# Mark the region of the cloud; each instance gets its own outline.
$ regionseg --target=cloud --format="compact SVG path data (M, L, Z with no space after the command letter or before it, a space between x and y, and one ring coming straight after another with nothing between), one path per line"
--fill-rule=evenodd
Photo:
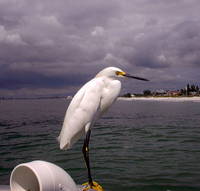
M0 87L1 90L12 90L15 92L20 89L27 90L31 88L40 88L40 90L56 88L56 92L64 87L73 86L75 89L94 75L101 69L108 66L117 66L132 73L144 76L153 80L151 86L159 87L166 83L171 84L173 78L173 86L178 87L182 85L181 81L191 80L197 83L200 79L197 73L200 63L200 47L199 43L200 37L200 17L199 12L200 4L198 0L185 1L181 0L170 1L158 0L152 1L146 0L120 1L118 0L112 1L85 0L83 5L82 1L63 0L57 1L37 0L33 1L27 0L0 0L0 7ZM140 84L142 89L144 84ZM196 75L196 79L192 78Z
M92 32L91 33L92 36L103 36L105 31L103 27L99 26L96 26Z
M17 45L21 45L19 44L23 45L25 44L21 38L21 37L18 33L10 31L7 31L4 26L0 25L0 43L6 44Z

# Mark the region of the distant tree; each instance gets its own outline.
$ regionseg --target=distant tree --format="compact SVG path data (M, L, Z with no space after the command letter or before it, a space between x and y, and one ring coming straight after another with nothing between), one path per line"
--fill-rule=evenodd
M130 98L131 97L131 93L127 93L122 96L124 97L129 97Z
M181 91L180 89L181 95L186 95L186 90L185 89L181 89Z
M151 91L149 90L144 90L143 92L144 96L150 96L151 95Z
M196 88L196 92L199 92L199 88L197 84Z
M186 96L188 96L190 91L190 86L191 85L187 84L186 89Z
M190 91L195 92L196 92L196 88L194 84L192 84L190 90Z

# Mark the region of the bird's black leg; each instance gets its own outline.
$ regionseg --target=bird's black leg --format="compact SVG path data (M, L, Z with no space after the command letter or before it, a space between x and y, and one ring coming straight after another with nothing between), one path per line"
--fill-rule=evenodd
M83 146L82 151L84 156L84 160L85 160L88 172L88 178L89 184L92 188L93 184L93 181L92 180L90 167L89 156L89 142L90 138L91 130L89 129L86 134L86 135Z

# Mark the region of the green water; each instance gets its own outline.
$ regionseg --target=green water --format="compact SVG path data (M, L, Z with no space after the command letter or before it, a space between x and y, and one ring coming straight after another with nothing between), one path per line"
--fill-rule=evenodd
M157 102L151 101L117 101L105 116L98 121L92 130L90 150L90 154L93 178L103 186L106 191L181 191L200 190L200 102ZM56 139L61 129L63 119L69 101L62 99L47 99L45 100L5 100L0 102L0 184L9 184L9 177L12 170L17 164L39 159L55 163L66 170L73 178L77 184L83 183L87 181L86 169L81 152L83 139L78 141L71 150L65 151L60 151Z

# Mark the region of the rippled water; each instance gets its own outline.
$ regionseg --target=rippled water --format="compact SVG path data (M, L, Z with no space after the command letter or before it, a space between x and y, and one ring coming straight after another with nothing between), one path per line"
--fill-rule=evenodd
M103 186L108 191L170 191L179 190L181 191L200 190L200 102L171 102L137 101L117 101L116 103L103 118L98 121L92 131L90 150L91 161L93 178ZM87 181L87 177L86 170L81 151L82 147L83 139L79 140L70 151L60 151L56 139L59 133L67 106L69 102L64 99L48 99L46 100L8 100L0 101L0 184L9 184L9 177L12 170L17 164L38 159L52 162L62 167L72 176L76 183L82 183Z

